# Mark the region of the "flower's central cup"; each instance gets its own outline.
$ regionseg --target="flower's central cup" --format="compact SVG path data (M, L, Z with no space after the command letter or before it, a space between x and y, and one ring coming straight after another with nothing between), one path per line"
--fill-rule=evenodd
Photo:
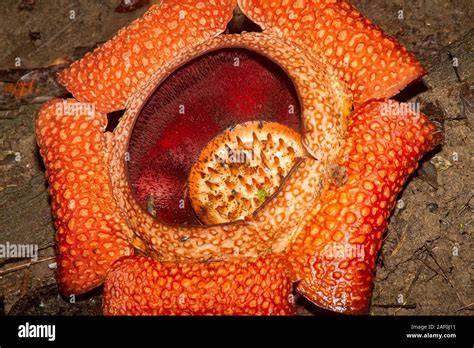
M350 96L345 88L324 65L297 47L277 38L257 33L245 33L238 35L222 35L182 52L159 69L127 103L127 109L115 130L110 153L110 173L114 198L133 232L134 246L162 261L191 260L220 260L237 257L255 257L270 250L277 252L284 250L293 238L298 224L323 190L328 172L325 168L335 161L343 140ZM228 150L229 158L223 158L224 162L240 162L234 159L257 159L257 162L223 164L208 157L221 158L220 150Z
M294 85L283 69L269 59L255 52L240 48L225 48L206 53L178 67L159 85L144 104L136 120L131 134L128 151L130 157L127 163L130 185L140 205L158 219L166 223L181 224L214 224L238 220L253 212L264 200L274 192L296 162L296 157L303 154L301 142L300 106ZM238 127L238 135L234 129L238 125L243 125Z

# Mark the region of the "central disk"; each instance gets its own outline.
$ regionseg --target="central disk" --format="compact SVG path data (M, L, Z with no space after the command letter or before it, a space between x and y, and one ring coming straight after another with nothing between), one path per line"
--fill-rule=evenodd
M202 213L197 216L191 204L188 186L191 170L206 146L215 138L237 125L247 122L246 131L257 130L262 123L249 121L275 122L286 129L282 134L296 133L300 134L300 104L293 84L285 72L277 65L267 58L255 52L239 48L227 48L206 53L181 66L159 85L145 103L136 121L130 138L128 152L131 158L127 163L130 183L136 198L143 207L163 222L179 224L196 224L220 222L220 220L207 220ZM233 220L234 216L227 215L228 219Z
M296 162L297 157L302 157L304 153L299 133L278 123L272 122L252 121L234 127L211 141L201 153L197 161L192 168L189 179L189 195L194 210L202 221L209 224L223 223L243 219L253 212L270 196L275 192Z

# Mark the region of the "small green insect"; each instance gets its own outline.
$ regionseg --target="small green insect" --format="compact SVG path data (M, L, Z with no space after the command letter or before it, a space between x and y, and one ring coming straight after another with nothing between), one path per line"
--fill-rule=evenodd
M257 191L257 195L259 200L263 203L270 195L268 191L264 189L261 189Z

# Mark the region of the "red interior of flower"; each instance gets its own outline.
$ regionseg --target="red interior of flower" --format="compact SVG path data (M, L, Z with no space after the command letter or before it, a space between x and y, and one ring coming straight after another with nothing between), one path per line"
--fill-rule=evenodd
M228 48L209 52L192 60L172 73L164 82L159 85L144 105L133 129L129 144L130 159L128 163L129 180L138 201L145 209L152 193L156 209L156 217L163 222L185 224L200 224L192 208L187 195L187 181L190 169L202 150L209 141L226 129L234 125L252 120L276 121L300 131L300 106L295 88L287 74L277 65L265 57L255 52L238 48Z

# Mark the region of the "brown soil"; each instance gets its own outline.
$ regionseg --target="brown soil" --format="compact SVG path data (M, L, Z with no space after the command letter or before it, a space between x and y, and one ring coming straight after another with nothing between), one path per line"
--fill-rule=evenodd
M352 0L354 4L366 15L413 51L431 72L424 85L419 83L398 97L402 100L420 100L424 112L444 125L445 142L424 161L423 168L410 181L399 198L398 208L394 211L379 260L370 313L385 315L471 315L473 308L473 283L474 273L472 257L473 206L473 128L474 101L472 88L474 65L471 55L473 46L472 4L471 0ZM37 244L40 250L38 263L28 264L26 260L0 259L0 312L15 314L100 314L101 295L99 290L71 304L58 295L55 279L54 258L54 231L42 162L36 146L34 134L34 119L38 104L27 104L12 110L0 110L0 243ZM30 11L17 9L21 1L8 0L0 12L0 69L13 68L17 57L21 59L21 68L36 68L46 66L60 56L76 57L83 47L90 47L106 41L119 29L141 15L145 8L129 13L114 13L118 0L89 1L73 0L37 1ZM301 315L318 312L313 306L299 299ZM459 81L447 52L458 60ZM70 18L74 10L75 19Z

